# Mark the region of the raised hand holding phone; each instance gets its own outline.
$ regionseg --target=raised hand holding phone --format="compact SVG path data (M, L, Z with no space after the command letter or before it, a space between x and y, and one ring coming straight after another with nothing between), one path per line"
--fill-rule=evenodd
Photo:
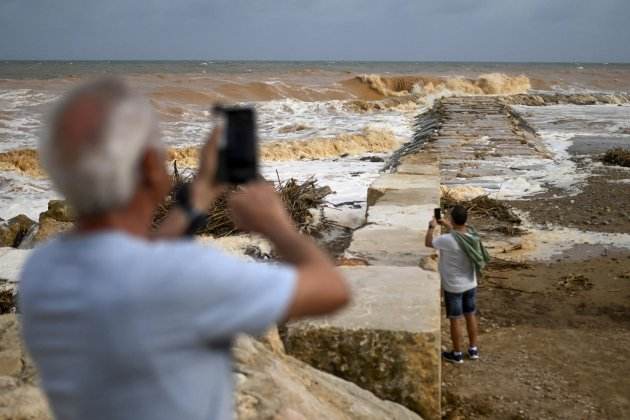
M222 129L222 134L219 139L218 146L218 158L216 176L218 182L235 185L245 184L258 179L258 145L256 129L255 112L253 108L239 106L235 107L215 106L213 110L214 115Z

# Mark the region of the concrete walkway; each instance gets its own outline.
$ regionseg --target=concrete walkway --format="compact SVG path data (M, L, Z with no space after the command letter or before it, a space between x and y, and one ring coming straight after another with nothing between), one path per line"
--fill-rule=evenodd
M432 254L434 250L424 247L424 236L434 208L439 205L440 183L438 163L433 155L420 151L402 158L396 172L381 175L371 186L367 193L366 225L355 232L348 251L349 256L365 259L369 266L342 268L354 291L354 302L349 308L331 317L294 323L288 326L286 336L287 352L319 368L351 381L383 398L397 402L413 410L426 419L440 419L441 364L439 279L436 272L420 269L419 264L422 257Z

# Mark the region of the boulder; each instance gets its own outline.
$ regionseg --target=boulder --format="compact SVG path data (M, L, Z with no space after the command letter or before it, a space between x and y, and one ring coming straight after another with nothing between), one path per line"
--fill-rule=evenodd
M288 325L285 337L285 345L287 353L317 368L354 383L381 398L399 403L428 419L440 419L441 362L440 357L440 315L439 280L437 274L414 267L369 266L341 268L353 290L353 302L348 308L332 316L295 322Z
M45 420L52 419L45 396L36 385L36 371L25 350L20 338L18 318L15 314L0 315L0 420Z
M395 403L379 399L373 394L351 383L326 373L317 370L291 357L273 352L262 343L250 337L244 336L238 339L234 348L236 393L235 400L236 417L240 420L269 420L276 419L299 420L322 419L363 419L367 420L390 419L421 419L418 415Z
M73 226L74 217L72 211L66 203L62 200L49 200L47 211L41 213L39 217L39 228L33 240L36 243L43 242L60 233L70 230Z
M75 217L72 210L68 204L63 200L50 200L48 204L48 209L44 214L51 218L60 222L75 222Z
M6 221L0 221L0 247L18 247L23 239L36 224L37 223L23 214L21 214Z

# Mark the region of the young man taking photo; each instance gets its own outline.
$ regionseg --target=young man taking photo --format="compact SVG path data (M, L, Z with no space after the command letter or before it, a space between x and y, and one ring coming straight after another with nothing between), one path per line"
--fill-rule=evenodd
M475 230L467 226L467 210L462 206L458 205L453 207L449 215L449 220L439 219L430 220L425 239L425 245L439 250L439 269L444 297L447 318L449 318L451 335L453 346L452 351L443 352L442 356L447 361L458 364L462 364L464 359L463 348L463 320L465 320L469 343L467 354L471 360L479 359L479 352L477 340L478 334L478 325L476 315L476 297L477 279L480 271L485 265L489 258ZM434 238L434 229L439 224L447 228L450 232Z

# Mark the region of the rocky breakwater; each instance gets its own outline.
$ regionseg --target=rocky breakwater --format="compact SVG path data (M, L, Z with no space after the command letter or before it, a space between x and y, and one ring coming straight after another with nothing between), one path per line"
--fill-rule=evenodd
M350 381L372 392L381 398L399 403L429 419L440 418L441 363L440 358L440 313L439 280L436 272L420 268L421 261L433 253L423 245L427 224L439 202L439 169L435 156L421 151L398 156L398 167L395 173L382 174L368 189L367 225L355 231L346 256L364 261L367 266L341 267L353 290L353 302L350 307L334 316L292 323L287 326L284 337L288 353L318 368Z

